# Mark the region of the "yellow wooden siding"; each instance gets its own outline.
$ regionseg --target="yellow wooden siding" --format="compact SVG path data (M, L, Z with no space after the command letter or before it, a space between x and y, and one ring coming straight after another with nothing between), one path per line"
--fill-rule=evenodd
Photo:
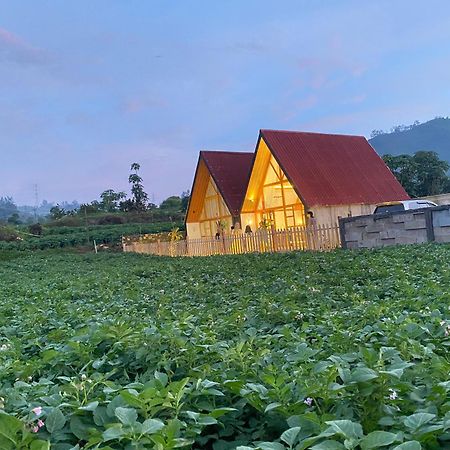
M204 161L200 158L195 176L195 178L188 209L186 220L187 223L194 222L198 222L202 213L204 200L206 191L209 183L210 175L209 171Z
M283 229L291 227L305 226L305 215L304 206L281 168L272 155L263 138L261 138L258 145L256 159L253 167L242 210L242 227L249 225L253 229L257 228L262 220L266 219L277 229Z
M221 221L226 223L226 231L230 230L232 223L232 216L221 195L203 160L200 160L198 167L186 222L187 226L187 233L189 238L210 237L215 235L218 229L217 222Z

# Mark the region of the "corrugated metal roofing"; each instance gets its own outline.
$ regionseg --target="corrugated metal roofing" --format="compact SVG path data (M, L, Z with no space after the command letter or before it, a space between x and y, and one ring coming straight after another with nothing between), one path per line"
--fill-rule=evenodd
M406 192L379 156L363 136L338 135L303 132L268 130L261 130L260 134L268 146L277 161L303 201L307 206L349 204L373 204L385 201L404 200L410 198Z
M200 151L200 157L205 163L217 187L232 215L239 215L241 206L246 192L247 182L253 159L253 153L241 152L211 151Z

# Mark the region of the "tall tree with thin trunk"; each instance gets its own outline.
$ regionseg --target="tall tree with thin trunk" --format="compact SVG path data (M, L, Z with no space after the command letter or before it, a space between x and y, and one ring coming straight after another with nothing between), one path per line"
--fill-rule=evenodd
M148 196L144 189L142 182L142 178L138 174L141 166L137 163L133 163L131 166L131 171L135 173L130 173L129 180L130 185L131 183L132 203L132 208L136 211L145 211L147 208L148 200Z

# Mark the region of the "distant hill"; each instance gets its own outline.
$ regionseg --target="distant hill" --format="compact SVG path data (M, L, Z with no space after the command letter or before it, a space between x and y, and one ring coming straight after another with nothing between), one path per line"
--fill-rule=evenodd
M389 154L395 155L404 154L412 154L419 150L436 151L441 159L450 162L450 118L437 118L421 124L417 122L410 126L400 126L396 127L390 132L376 131L372 133L373 137L369 141L380 155Z

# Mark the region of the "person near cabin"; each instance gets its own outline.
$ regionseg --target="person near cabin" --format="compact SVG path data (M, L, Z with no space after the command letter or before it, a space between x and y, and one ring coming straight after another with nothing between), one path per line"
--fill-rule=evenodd
M313 211L309 210L306 217L306 234L307 248L312 250L319 249L319 239L317 225L317 221L314 215Z

